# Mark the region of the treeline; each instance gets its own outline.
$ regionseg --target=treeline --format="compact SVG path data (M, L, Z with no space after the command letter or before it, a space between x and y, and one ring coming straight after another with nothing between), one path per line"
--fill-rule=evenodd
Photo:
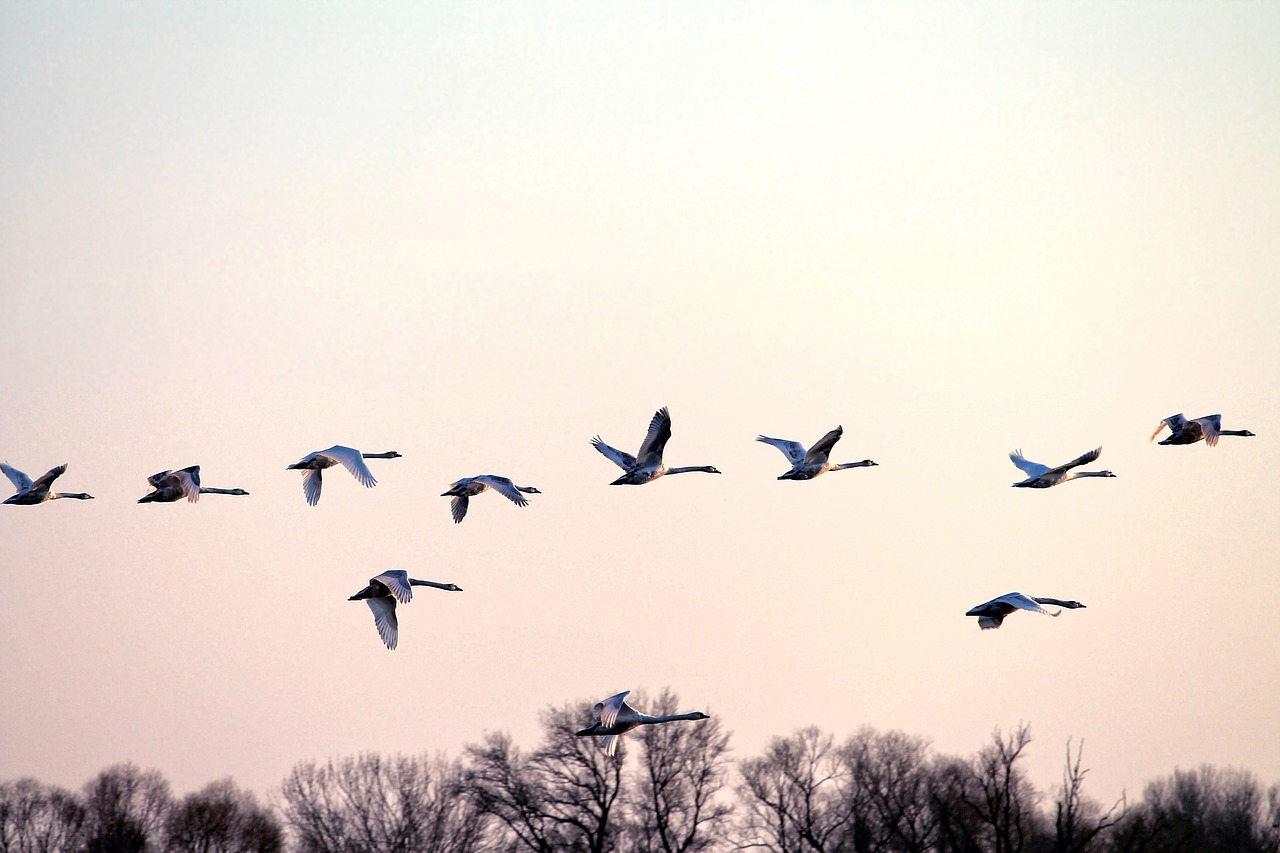
M646 726L624 735L617 758L607 757L595 739L573 737L590 715L589 703L545 710L539 747L523 752L505 733L490 733L458 757L364 755L296 765L267 804L227 779L177 799L162 775L127 764L107 768L76 793L28 779L0 783L0 853L279 853L472 853L476 851L617 851L621 853L697 853L701 851L967 851L1084 853L1088 851L1224 851L1280 851L1280 783L1265 790L1251 773L1204 766L1150 782L1139 801L1102 805L1085 795L1082 750L1067 745L1063 777L1057 790L1038 792L1025 776L1022 760L1031 737L1028 726L993 734L990 742L970 758L938 754L919 736L864 729L842 740L813 726L771 741L761 755L734 761L719 720ZM673 693L635 702L653 713L673 713L679 704Z

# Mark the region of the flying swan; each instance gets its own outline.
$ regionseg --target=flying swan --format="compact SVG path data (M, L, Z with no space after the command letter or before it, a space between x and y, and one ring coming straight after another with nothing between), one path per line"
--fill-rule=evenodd
M396 602L407 604L412 600L412 586L427 586L449 591L463 591L458 585L409 578L405 570L389 570L369 580L368 586L351 596L347 600L364 600L373 614L378 633L389 650L394 650L398 643L398 622L396 612Z
M784 454L792 465L792 469L776 478L780 480L810 480L828 471L864 467L877 466L876 462L866 458L860 462L834 464L830 462L828 456L836 442L841 438L843 431L842 426L838 426L816 442L807 450L798 442L759 435L756 440L776 447Z
M652 716L638 712L624 701L630 691L624 691L595 704L592 711L594 719L593 725L576 733L578 737L589 736L604 736L603 747L609 756L616 755L618 736L638 726L684 720L706 720L710 716L700 711L672 715Z
M63 464L51 469L34 481L24 473L6 463L0 463L0 468L15 487L17 493L3 501L4 504L21 505L35 505L51 500L67 498L83 500L93 499L92 495L85 493L55 492L50 490L52 483L67 470L67 464Z
M394 451L382 453L365 453L349 447L336 445L326 450L311 453L296 463L287 466L287 470L304 470L303 486L304 494L309 505L314 506L319 502L322 485L322 471L339 464L346 468L358 482L368 488L374 487L378 483L363 460L369 458L398 458L402 455Z
M598 435L592 439L592 445L607 458L623 469L624 474L609 484L613 485L644 485L664 475L698 471L717 474L722 473L713 466L665 467L662 458L665 446L671 436L671 418L667 408L663 407L654 414L647 433L636 457L607 445Z
M1024 610L1057 617L1062 611L1050 612L1039 605L1046 604L1072 609L1079 609L1087 607L1078 601L1064 601L1052 598L1028 596L1018 592L1011 592L970 609L965 616L978 616L978 625L982 630L999 629L1005 617L1019 610Z
M186 496L188 501L194 503L198 501L201 494L249 495L247 491L239 488L225 489L200 486L200 465L173 471L167 470L156 473L146 479L153 490L138 500L138 503L161 502L175 502Z
M450 510L455 523L460 523L466 515L470 497L476 496L491 488L511 501L518 507L526 507L529 502L522 493L529 494L541 494L540 490L531 486L516 486L510 478L494 475L479 475L459 480L451 484L449 489L440 496L452 496Z
M1093 472L1073 472L1069 469L1092 462L1098 458L1101 451L1100 446L1067 463L1054 468L1027 460L1019 449L1010 454L1010 460L1028 476L1026 480L1012 484L1014 487L1037 488L1048 488L1080 477L1116 477L1108 470Z
M1162 420L1149 439L1154 440L1159 433L1167 427L1172 435L1157 443L1161 445L1180 445L1191 444L1204 440L1207 446L1213 447L1217 445L1219 437L1224 435L1253 437L1255 434L1248 430L1225 430L1221 428L1221 414L1215 414L1187 420L1181 412Z

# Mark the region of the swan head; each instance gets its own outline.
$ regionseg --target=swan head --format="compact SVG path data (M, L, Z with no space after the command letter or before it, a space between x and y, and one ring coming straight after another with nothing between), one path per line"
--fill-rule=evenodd
M241 496L248 496L250 493L243 489L239 488L227 490L227 494Z
M1240 430L1237 434L1241 436L1251 437L1255 437L1255 434L1248 430Z
M710 715L700 711L695 711L690 713L690 718L699 720L704 719L709 719Z
M705 466L705 473L721 474L722 472L718 469L713 466Z
M520 491L531 494L542 494L542 492L536 487L529 486L520 488Z
M462 588L452 583L450 583L441 588L447 591L463 591Z
M1103 471L1099 472L1098 476L1113 478L1117 476L1112 472L1108 470Z
M1085 605L1077 601L1070 601L1062 602L1060 606L1070 609L1086 609Z

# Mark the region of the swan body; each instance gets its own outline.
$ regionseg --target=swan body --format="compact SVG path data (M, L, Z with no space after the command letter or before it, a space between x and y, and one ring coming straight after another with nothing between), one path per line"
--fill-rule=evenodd
M576 733L578 737L589 736L604 736L603 747L609 756L615 756L618 744L618 736L638 726L684 720L695 720L708 719L710 716L700 711L672 715L652 716L637 711L624 701L630 691L624 691L595 704L592 711L594 719L593 725Z
M373 614L378 633L389 650L394 650L398 643L398 621L396 613L396 602L408 604L412 598L412 586L428 586L449 591L463 591L458 585L409 578L405 570L389 570L369 580L368 586L351 596L347 600L364 600Z
M452 496L451 513L455 523L460 523L467 513L469 498L480 494L487 490L492 489L510 500L518 507L525 507L529 503L523 494L541 494L540 490L531 486L516 486L510 478L494 475L479 475L462 479L453 483L441 496Z
M162 502L173 502L185 497L190 503L198 502L200 494L220 494L245 496L250 493L242 489L225 489L200 486L200 465L173 471L167 470L154 474L147 478L152 490L137 501L139 503Z
M303 484L304 494L309 505L315 506L320 499L322 484L322 471L339 464L346 468L360 484L370 489L378 483L363 460L370 458L398 458L402 455L394 451L379 453L367 453L345 446L336 445L325 450L311 453L296 463L287 466L287 470L304 470Z
M1116 477L1113 473L1107 470L1095 472L1075 472L1070 469L1092 462L1098 458L1101 451L1100 447L1083 454L1069 462L1054 468L1027 460L1019 449L1009 454L1011 462L1029 476L1025 480L1012 484L1014 487L1035 488L1048 488L1080 477Z
M663 454L666 444L671 436L671 418L667 408L663 407L654 414L648 430L636 456L619 450L608 445L598 436L592 438L592 444L600 453L620 467L625 473L610 485L643 485L665 475L697 471L717 474L722 473L712 466L667 467L663 462Z
M860 462L834 464L829 461L829 454L836 442L841 438L843 431L842 426L838 426L816 442L807 450L798 442L759 435L756 440L776 447L785 455L793 467L790 471L779 476L778 480L810 480L828 471L875 466L878 464L867 458Z
M1255 434L1248 430L1225 430L1221 428L1221 414L1214 414L1192 419L1186 419L1181 412L1162 420L1150 437L1153 441L1158 434L1167 427L1170 431L1170 436L1159 442L1160 445L1179 445L1192 444L1204 440L1207 446L1213 447L1217 445L1219 437L1223 435L1253 437Z
M1070 609L1080 609L1086 606L1077 601L1065 601L1052 598L1028 596L1018 592L1011 592L970 609L965 616L978 616L978 625L983 630L998 629L1005 617L1019 610L1034 612L1055 617L1059 616L1061 611L1051 612L1040 605L1048 604Z
M55 492L51 490L52 483L68 469L65 463L49 470L34 481L27 475L6 463L0 463L0 469L15 487L16 493L3 501L4 504L21 505L34 505L57 499L66 498L84 500L93 499L93 496L86 493Z

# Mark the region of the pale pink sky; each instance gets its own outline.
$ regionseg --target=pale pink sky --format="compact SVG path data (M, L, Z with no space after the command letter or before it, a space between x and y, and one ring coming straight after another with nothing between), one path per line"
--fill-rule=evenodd
M265 793L298 761L368 751L454 753L494 729L532 746L543 706L666 685L724 722L741 757L799 726L905 728L956 754L977 750L995 726L1033 725L1032 779L1056 785L1066 738L1084 739L1092 789L1101 798L1199 762L1241 766L1279 780L1280 516L1271 478L1279 466L1280 7L1273 4L250 4L69 3L0 5L0 457L33 475L66 461L61 487L98 498L0 510L0 779L29 775L72 788L116 760L158 768L183 792L225 775ZM615 469L588 445L593 435L633 452L660 405L675 417L669 464L713 464L724 472L611 489ZM366 608L345 598L388 567L465 587L463 595L424 590L401 613L400 649L383 649ZM291 461L336 443L405 456L375 463L376 490L332 474L319 507L306 506ZM786 463L757 433L811 442L842 423L835 458L881 463L806 483L776 482ZM980 633L965 609L1009 590L1085 601L1087 609ZM1116 477L1026 493L1008 450L1056 465L1098 445ZM524 511L486 494L457 527L440 492L456 477L500 473L543 490ZM208 485L249 489L251 497L138 507L148 473L194 464ZM1146 442L1159 418L1213 413L1259 437L1177 449Z

